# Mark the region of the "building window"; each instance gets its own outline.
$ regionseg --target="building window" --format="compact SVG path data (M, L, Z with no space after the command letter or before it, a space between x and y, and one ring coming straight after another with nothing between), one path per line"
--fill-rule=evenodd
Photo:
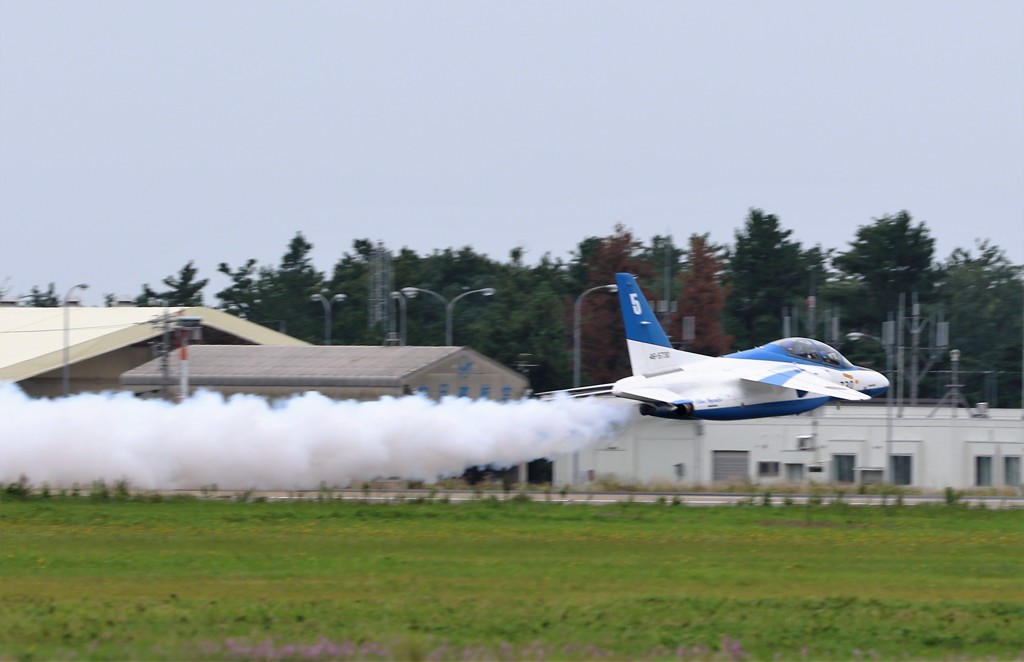
M975 456L975 485L981 487L992 486L992 456Z
M891 471L891 482L895 485L907 486L912 484L912 456L908 455L895 455L891 457L890 469Z
M1021 456L1006 456L1004 459L1004 484L1007 486L1021 486Z
M779 477L779 462L768 462L758 462L758 476L763 478L772 477Z
M836 482L851 483L855 482L855 471L856 455L850 454L833 454L833 478Z
M785 466L786 480L792 482L802 482L804 479L804 472L805 468L803 464L795 463L787 463Z
M677 463L673 465L676 478L681 480L685 475L685 463Z

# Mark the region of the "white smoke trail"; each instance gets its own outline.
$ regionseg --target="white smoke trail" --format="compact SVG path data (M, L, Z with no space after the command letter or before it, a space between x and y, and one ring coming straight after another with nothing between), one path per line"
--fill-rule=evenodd
M214 484L223 489L306 489L390 476L426 480L459 474L468 467L490 464L503 466L574 451L613 433L624 423L629 409L590 399L527 400L504 403L450 397L439 403L417 395L369 402L335 401L313 392L271 404L257 396L233 396L227 399L212 392L201 392L181 404L138 399L129 394L84 394L63 399L30 399L12 384L0 384L0 482L7 484L24 475L33 483L59 487L125 479L134 487L144 489L193 489Z

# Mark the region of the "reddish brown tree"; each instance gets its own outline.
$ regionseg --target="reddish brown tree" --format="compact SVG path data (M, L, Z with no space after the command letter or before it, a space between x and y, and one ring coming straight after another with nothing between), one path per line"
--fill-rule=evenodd
M693 344L687 347L688 351L717 356L727 352L734 339L725 333L722 324L722 311L730 289L724 282L724 269L716 254L718 250L708 242L708 235L693 234L689 243L688 267L680 274L681 293L678 307L671 320L672 338L682 338L681 331L684 317L690 316L694 317L695 338Z
M606 292L598 291L590 294L583 301L581 307L581 347L583 384L608 383L629 375L630 369L618 297ZM642 245L633 236L631 231L619 223L613 235L601 239L599 245L587 262L587 272L586 289L614 283L616 272L632 273L642 281L650 276L649 266L638 258Z

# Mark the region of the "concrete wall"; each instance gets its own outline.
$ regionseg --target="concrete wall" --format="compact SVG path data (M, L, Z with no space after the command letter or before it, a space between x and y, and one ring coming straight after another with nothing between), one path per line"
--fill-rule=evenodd
M746 479L730 479L728 483L752 483L763 487L784 483L870 483L882 481L888 451L907 473L895 472L890 479L909 478L908 486L930 490L977 488L1020 488L1020 458L1024 457L1024 424L1020 410L991 410L986 418L975 418L965 409L906 408L901 416L887 419L885 406L827 406L804 415L728 422L674 421L634 415L631 424L621 435L555 461L554 483L582 485L595 480L650 486L714 486L714 461L732 451L746 454ZM1006 474L1017 464L1016 477ZM891 426L891 443L887 443Z

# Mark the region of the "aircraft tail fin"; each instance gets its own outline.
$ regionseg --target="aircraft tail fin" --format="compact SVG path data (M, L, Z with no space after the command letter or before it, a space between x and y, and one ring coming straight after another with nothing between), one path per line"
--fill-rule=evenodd
M626 273L618 273L615 275L626 334L627 345L633 374L647 376L681 369L685 364L706 359L703 355L686 352L673 348L634 277Z

